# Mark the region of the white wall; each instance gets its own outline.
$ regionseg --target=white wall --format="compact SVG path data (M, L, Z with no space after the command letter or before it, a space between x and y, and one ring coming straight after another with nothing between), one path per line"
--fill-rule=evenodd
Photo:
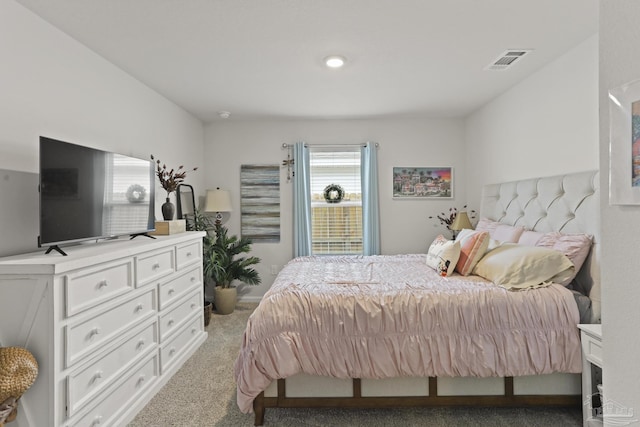
M0 168L34 173L38 171L38 137L42 135L147 159L151 153L172 165L202 166L204 128L201 122L183 110L55 28L12 0L2 0L0 7ZM0 224L4 227L21 227L24 241L33 242L34 249L38 231L37 216L20 217L0 206ZM32 200L31 206L37 207L37 188L24 188L24 195ZM188 175L189 181L200 187L204 181L204 172ZM159 206L164 200L164 191L157 185L157 218L161 217ZM8 242L4 240L2 246L23 248L23 242Z
M640 206L609 206L608 194L605 190L601 201L602 237L603 339L604 391L606 398L634 411L634 425L640 424L640 369L638 362L640 347L638 329L640 322L640 288L638 283L640 276L640 265L635 256L640 257L638 241L640 234ZM640 3L636 0L600 1L600 86L599 90L600 108L600 149L601 189L609 188L609 111L608 90L640 78Z
M465 130L467 170L467 192L479 198L481 185L514 180L540 176L546 176L598 169L598 37L594 35L555 61L520 83L467 118Z
M234 209L226 224L232 233L240 234L240 165L245 164L281 164L288 154L281 148L283 143L292 144L298 141L304 141L310 144L354 144L372 141L379 142L379 180L381 207L381 245L383 254L425 252L436 235L447 230L427 217L453 206L461 207L466 203L465 174L464 160L459 154L463 148L463 128L461 120L374 119L368 120L266 121L229 121L207 125L205 155L207 162L206 184L209 189L218 187L231 190ZM392 168L401 166L450 166L454 167L455 199L446 201L424 200L392 200ZM292 222L292 184L286 182L286 170L281 167L281 242L276 244L254 243L252 253L263 260L258 267L263 282L261 286L246 288L251 293L243 297L249 301L264 294L273 282L272 264L280 268L293 257Z

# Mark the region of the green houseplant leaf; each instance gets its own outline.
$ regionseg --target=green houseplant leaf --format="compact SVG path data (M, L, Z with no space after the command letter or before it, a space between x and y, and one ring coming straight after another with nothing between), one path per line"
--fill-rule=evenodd
M215 284L223 288L229 288L235 280L242 282L249 285L256 285L261 283L261 279L257 271L250 266L260 263L260 258L253 256L246 257L240 255L250 253L252 241L248 238L239 238L234 235L229 236L227 228L218 223L214 225L215 237L209 246L205 247L204 262L204 274L206 278L212 279Z

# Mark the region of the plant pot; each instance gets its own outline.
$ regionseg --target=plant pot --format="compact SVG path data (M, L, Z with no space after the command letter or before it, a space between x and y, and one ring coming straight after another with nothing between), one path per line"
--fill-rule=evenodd
M235 287L223 288L216 285L214 292L215 300L216 312L223 315L230 314L235 310L237 299L237 290Z
M205 299L204 304L204 324L205 328L210 322L212 312L213 304L211 301L206 301Z

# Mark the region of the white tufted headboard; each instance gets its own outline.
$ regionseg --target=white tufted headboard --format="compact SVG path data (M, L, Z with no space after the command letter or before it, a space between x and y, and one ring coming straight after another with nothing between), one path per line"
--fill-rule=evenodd
M592 302L592 323L600 323L600 283L599 260L600 224L599 203L600 197L598 171L590 171L556 176L528 179L484 186L481 199L480 216L506 224L523 226L527 229L541 232L558 231L565 233L585 233L593 236L593 245L590 254L574 282L573 288L589 296Z

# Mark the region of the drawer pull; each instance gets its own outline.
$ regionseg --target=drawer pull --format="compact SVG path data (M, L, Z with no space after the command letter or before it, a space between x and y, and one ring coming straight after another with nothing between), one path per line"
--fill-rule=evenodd
M167 326L171 326L175 323L174 319L169 319L167 323L169 325Z
M197 280L195 276L192 276L190 280L191 280L192 284L193 283Z
M197 304L194 302L192 302L190 307L192 308L190 309L193 309L197 307Z
M104 288L108 286L108 283L106 279L101 281L100 281L98 285L99 290L100 289Z
M135 309L135 312L139 312L143 310L144 307L142 303L141 303L137 304L137 305Z
M171 295L175 293L175 289L174 288L171 288L168 290L168 294Z
M99 370L98 372L97 370L92 379L92 383L96 382L100 379L103 378L103 372Z
M144 339L140 339L136 347L138 349L143 348L145 344L145 340Z
M191 331L192 335L196 333L197 332L197 328L193 327Z
M89 335L89 339L92 340L95 336L100 334L100 329L98 327L94 327L90 332Z
M91 424L92 426L99 425L102 423L102 417L103 416L99 415L95 417L94 418Z
M169 352L169 356L172 357L175 353L176 351L175 347L172 347Z
M152 269L155 270L159 269L160 268L160 264L156 262L156 263L153 264Z
M186 255L187 257L191 257L192 255L192 253L191 252L187 252Z
M146 380L146 376L147 375L143 374L139 376L137 383L139 385L145 381Z

